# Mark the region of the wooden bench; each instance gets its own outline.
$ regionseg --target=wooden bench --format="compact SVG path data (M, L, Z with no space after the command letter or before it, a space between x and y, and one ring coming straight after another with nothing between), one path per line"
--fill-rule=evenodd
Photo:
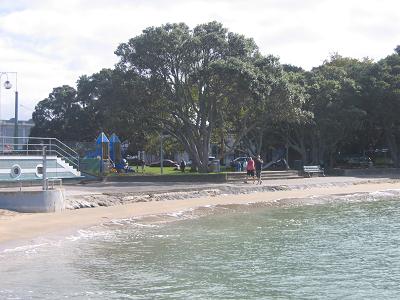
M318 165L314 165L316 166L303 166L303 175L305 176L312 177L312 174L316 173L317 174L322 174L322 176L325 176L324 171L325 170Z

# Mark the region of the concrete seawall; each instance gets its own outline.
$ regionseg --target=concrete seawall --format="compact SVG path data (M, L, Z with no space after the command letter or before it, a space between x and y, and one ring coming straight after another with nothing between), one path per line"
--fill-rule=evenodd
M0 191L0 208L20 212L32 213L49 212L57 212L61 211L65 209L65 204L64 202L65 198L64 194L64 190L60 189L55 190L49 190L45 191L39 190L17 191Z
M380 168L370 167L372 168L358 169L331 169L326 172L328 175L337 176L356 176L363 177L370 176L379 177L386 176L384 177L398 178L400 175L400 168Z

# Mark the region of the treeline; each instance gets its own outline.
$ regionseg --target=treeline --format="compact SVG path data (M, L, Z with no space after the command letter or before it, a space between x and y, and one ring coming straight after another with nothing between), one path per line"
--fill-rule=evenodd
M261 54L254 40L226 30L221 23L211 22L191 29L183 23L146 28L141 34L120 45L115 52L120 60L114 69L104 69L90 76L81 76L77 82L77 88L66 86L56 87L48 97L38 103L33 114L34 127L31 136L49 136L67 140L93 141L100 131L115 132L123 139L129 140L132 152L155 147L161 134L168 134L171 149L186 150L200 171L207 171L209 148L210 143L217 144L221 153L230 152L234 150L252 154L265 153L277 145L285 145L305 162L334 165L337 153L362 153L363 150L388 147L394 165L399 167L400 125L400 45L396 48L394 53L377 62L367 59L360 60L334 55L321 65L309 71L290 65L282 65L277 57Z

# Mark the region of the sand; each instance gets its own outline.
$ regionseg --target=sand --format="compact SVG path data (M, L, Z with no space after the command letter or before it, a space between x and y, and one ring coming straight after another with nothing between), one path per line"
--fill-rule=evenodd
M400 189L400 181L393 181L391 182L365 183L343 186L337 186L315 187L304 189L287 190L266 192L258 192L250 194L228 195L219 195L212 197L205 197L163 201L140 202L106 207L100 207L72 210L68 210L58 213L48 213L26 214L16 213L0 210L0 244L24 242L40 237L63 232L70 232L106 222L109 220L160 214L171 213L200 207L210 205L242 204L260 202L272 202L281 199L287 199L304 198L312 196L317 196L341 194L348 194L379 191L394 189Z

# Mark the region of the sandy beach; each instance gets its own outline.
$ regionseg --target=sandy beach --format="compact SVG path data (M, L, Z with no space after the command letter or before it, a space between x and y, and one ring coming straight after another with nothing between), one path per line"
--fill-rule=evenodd
M242 194L230 194L210 196L205 197L203 196L184 199L172 200L161 200L130 203L105 207L99 207L71 210L66 210L60 213L52 213L24 214L0 210L0 244L10 243L17 244L23 241L29 241L36 238L64 232L70 232L106 222L113 219L119 219L177 212L209 205L243 204L261 202L272 202L284 199L307 198L307 197L328 195L362 193L388 190L393 189L400 189L400 181L396 180L380 180L378 181L368 181L354 182L346 185L334 184L316 187L311 185L296 188L289 190L280 190Z

